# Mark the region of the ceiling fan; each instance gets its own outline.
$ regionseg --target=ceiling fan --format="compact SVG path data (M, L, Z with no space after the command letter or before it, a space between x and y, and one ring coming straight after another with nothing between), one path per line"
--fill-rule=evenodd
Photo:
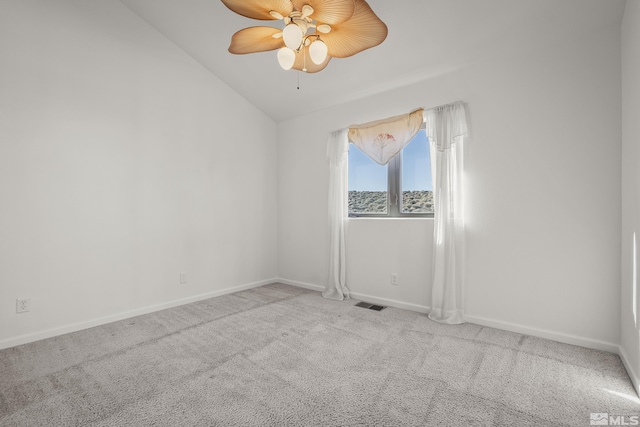
M228 51L234 54L244 54L276 50L279 63L284 70L294 69L310 73L314 73L323 70L332 58L346 58L384 42L388 32L387 27L372 10L365 0L221 0L229 9L238 14L249 18L261 20L283 20L285 29L268 26L256 26L243 29L233 34Z

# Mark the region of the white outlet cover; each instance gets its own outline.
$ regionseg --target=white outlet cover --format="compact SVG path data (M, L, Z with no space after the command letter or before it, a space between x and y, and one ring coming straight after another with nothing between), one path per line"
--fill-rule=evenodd
M16 313L22 313L30 311L30 299L16 299Z

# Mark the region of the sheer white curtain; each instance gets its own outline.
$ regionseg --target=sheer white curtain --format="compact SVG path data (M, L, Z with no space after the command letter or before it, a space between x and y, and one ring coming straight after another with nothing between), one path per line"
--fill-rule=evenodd
M425 112L426 130L431 143L435 211L434 216L434 240L433 261L432 302L429 318L442 323L453 324L464 323L463 315L464 229L463 182L462 177L463 167L462 160L463 141L467 133L467 125L464 104L459 102L441 106Z
M349 299L349 291L346 285L346 255L345 230L348 213L347 196L347 180L348 130L346 129L331 133L327 145L327 155L330 167L329 202L330 248L329 273L329 280L323 293L324 298L340 300Z

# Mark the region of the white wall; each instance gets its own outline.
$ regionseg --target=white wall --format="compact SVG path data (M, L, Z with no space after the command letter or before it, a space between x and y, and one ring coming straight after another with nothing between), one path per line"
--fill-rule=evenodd
M637 78L640 74L640 0L627 0L622 29L622 264L621 330L621 345L623 360L637 390L640 390L640 317L640 310L637 293L640 264L640 123L640 83Z
M405 112L419 106L430 107L459 100L467 101L472 135L466 147L467 219L468 228L466 310L469 321L615 351L619 340L620 224L620 62L619 25L613 25L584 35L581 40L556 40L554 45L533 44L503 55L487 57L472 65L400 89L279 123L279 275L295 283L325 286L328 269L327 191L329 170L324 155L328 133L336 129ZM432 221L427 219L403 220L358 219L349 221L347 283L356 296L424 309L430 305L431 243ZM401 282L397 288L389 284L389 273L397 272Z
M2 0L0 10L0 203L0 348L159 307L268 280L277 276L277 225L276 124L115 0ZM15 314L15 298L31 298L31 312ZM178 284L180 271L188 272L188 284Z
M595 30L580 41L558 40L554 46L532 44L508 55L487 57L474 64L406 87L282 123L278 126L115 0L4 0L0 5L0 201L0 348L159 307L266 282L277 275L293 283L321 287L326 283L328 266L326 138L330 130L460 99L468 102L472 135L465 154L468 195L467 307L468 320L609 350L619 342L621 193L620 188L620 51L618 27ZM432 220L356 220L350 220L348 282L355 296L420 310L428 308ZM636 144L631 137L638 108L637 55L638 1L629 0L625 20L625 227L623 235L623 301L628 301L630 266L629 232L634 232L637 205ZM639 332L630 323L630 304L622 303L623 347L637 368ZM31 313L16 315L14 305L16 298L32 298ZM178 272L188 271L189 284L178 285ZM399 273L399 287L390 286L389 273Z

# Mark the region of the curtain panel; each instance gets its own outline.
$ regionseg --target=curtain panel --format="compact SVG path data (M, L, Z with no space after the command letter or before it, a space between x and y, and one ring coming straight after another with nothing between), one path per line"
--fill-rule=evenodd
M464 104L461 101L429 110L425 113L426 129L431 145L434 194L434 223L432 271L432 302L429 318L435 321L448 324L457 324L464 323L463 301L464 265L465 255L464 216L463 155L463 142L467 134L467 124Z
M330 244L329 273L329 280L322 295L326 298L338 300L350 299L349 290L346 284L346 252L345 231L348 214L347 189L348 144L347 129L332 132L328 140L327 147L327 154L330 169L329 184L329 212Z

